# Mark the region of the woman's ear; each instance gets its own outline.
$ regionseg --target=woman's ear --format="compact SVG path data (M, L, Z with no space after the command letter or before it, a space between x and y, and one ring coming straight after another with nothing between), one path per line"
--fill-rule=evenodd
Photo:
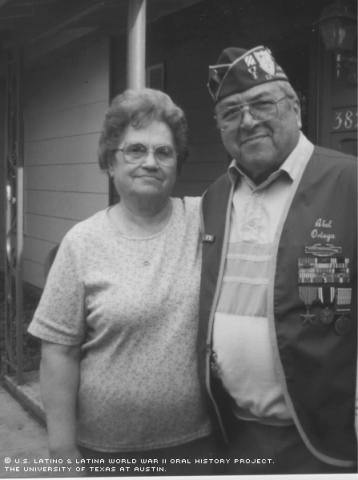
M114 170L115 170L114 166L115 162L113 158L108 158L108 164L107 173L110 178L113 178L114 174Z

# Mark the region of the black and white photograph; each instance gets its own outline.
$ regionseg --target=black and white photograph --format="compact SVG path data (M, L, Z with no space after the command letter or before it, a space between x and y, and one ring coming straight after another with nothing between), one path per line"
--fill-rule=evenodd
M357 0L0 0L0 478L134 478L138 477L291 480L349 480L357 478L358 395L357 310L357 127Z

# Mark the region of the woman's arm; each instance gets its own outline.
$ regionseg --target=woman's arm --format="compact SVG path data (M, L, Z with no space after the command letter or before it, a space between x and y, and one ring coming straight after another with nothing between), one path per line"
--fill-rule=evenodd
M46 414L49 445L49 452L52 457L61 458L80 458L81 456L77 449L76 440L76 408L80 374L80 346L68 346L42 341L42 345L40 373L41 394Z

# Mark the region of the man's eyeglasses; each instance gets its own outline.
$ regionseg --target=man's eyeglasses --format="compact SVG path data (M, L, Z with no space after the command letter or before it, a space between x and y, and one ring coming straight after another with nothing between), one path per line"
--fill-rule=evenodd
M122 152L126 161L129 163L140 163L152 152L154 157L156 161L163 165L169 164L173 162L176 158L176 151L172 146L168 145L160 145L151 147L147 145L140 143L133 143L125 146L116 150Z
M261 101L238 105L235 105L219 112L216 116L219 126L224 129L233 123L240 124L242 120L244 111L248 111L253 119L259 121L266 121L278 117L278 103L288 97L284 96L276 100Z

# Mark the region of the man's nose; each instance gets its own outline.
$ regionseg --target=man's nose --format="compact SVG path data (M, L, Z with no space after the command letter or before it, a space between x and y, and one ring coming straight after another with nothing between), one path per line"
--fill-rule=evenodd
M251 127L256 125L258 122L252 114L248 106L242 108L241 112L241 116L240 127L243 128L251 128Z

